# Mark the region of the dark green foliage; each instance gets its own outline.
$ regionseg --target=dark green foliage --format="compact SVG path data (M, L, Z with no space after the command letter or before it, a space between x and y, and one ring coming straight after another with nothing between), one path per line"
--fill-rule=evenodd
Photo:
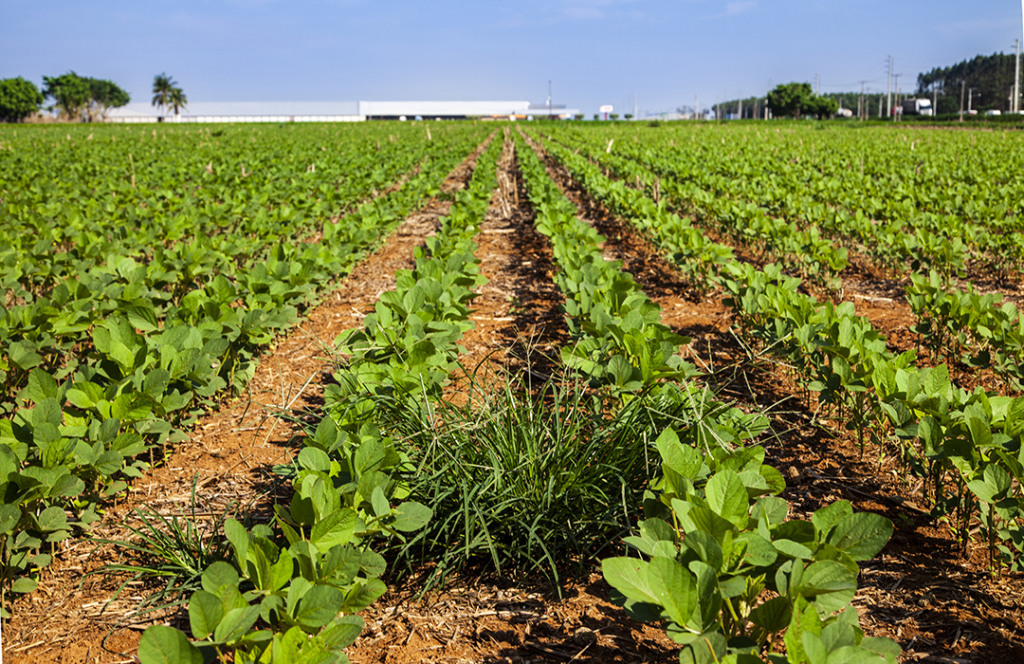
M18 122L36 113L43 102L44 97L37 87L31 82L21 77L0 80L0 122Z
M91 100L90 111L90 119L99 120L104 120L108 109L123 107L130 102L129 94L111 81L103 79L95 79L89 78Z
M129 94L111 81L80 76L72 71L57 77L44 77L44 96L53 99L55 109L65 118L72 121L80 120L84 121L103 120L108 110L126 105L130 100Z
M789 504L777 495L785 488L780 472L765 464L763 447L694 449L668 428L657 440L663 474L648 493L638 535L625 538L642 556L609 558L602 562L604 576L617 592L613 597L637 620L664 620L669 635L682 646L681 663L760 662L803 664L829 660L895 664L901 649L891 640L866 638L851 603L857 587L858 563L873 558L887 542L894 528L886 518L870 513L854 513L849 501L836 502L815 512L808 521L789 519ZM785 655L778 651L779 636L784 634Z
M835 100L815 95L809 83L792 83L778 84L767 96L767 103L775 116L791 116L799 119L803 115L814 115L820 117L830 117L838 109L838 104Z
M960 110L961 83L964 87L973 89L972 100L972 108L981 111L996 109L1004 111L1009 110L1008 93L1013 87L1013 78L1015 71L1014 54L993 53L989 56L979 55L947 67L938 67L918 75L917 83L918 87L917 94L931 98L933 92L937 92L939 99L938 113L954 113Z
M55 77L44 76L44 96L53 99L55 109L64 117L69 120L74 121L81 119L83 113L91 100L91 89L88 79L79 76L72 71Z
M165 73L154 76L152 105L160 109L164 109L171 110L176 116L187 104L187 98L182 89L172 78Z

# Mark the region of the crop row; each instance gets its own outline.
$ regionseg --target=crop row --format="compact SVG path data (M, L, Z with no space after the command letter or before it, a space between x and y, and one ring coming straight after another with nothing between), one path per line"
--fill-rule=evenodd
M810 521L787 520L789 505L776 495L785 487L780 472L764 464L765 450L757 445L733 447L765 425L760 414L745 415L714 400L713 393L690 382L697 372L681 370L671 342L654 334L625 336L621 330L632 331L643 317L628 310L616 321L616 304L635 298L647 304L651 328L658 329L660 309L641 292L619 263L601 259L598 234L575 217L576 209L560 192L533 151L524 151L519 160L537 217L538 230L548 233L561 271L555 278L566 293L568 317L585 312L592 293L594 318L614 320L619 328L587 321L574 327L601 345L622 353L598 360L611 367L617 355L631 361L633 378L602 381L620 390L657 390L659 409L672 410L672 401L684 402L691 408L685 428L681 417L655 441L662 460L662 476L651 481L637 535L625 539L642 557L613 557L603 561L604 578L620 592L625 609L638 620L663 620L671 637L683 646L679 661L712 662L762 656L766 651L781 661L799 662L859 656L864 661L894 661L900 647L885 639L865 639L851 601L855 592L858 562L873 557L887 541L893 527L882 516L854 512L847 502L839 502L817 512ZM595 283L620 283L616 288L580 288L589 272L609 275ZM576 363L577 351L565 350L566 363L594 376L590 363ZM787 649L785 660L773 649L784 632ZM664 363L670 372L649 361L673 353ZM600 260L604 269L578 270L577 265L592 265ZM576 340L577 348L590 339ZM774 593L766 602L765 589Z
M403 477L411 468L408 453L375 424L378 399L418 393L428 402L440 398L439 390L458 353L457 339L471 325L465 303L480 280L473 239L496 183L494 162L501 145L495 140L479 159L470 186L458 195L439 232L417 251L415 268L398 273L395 289L384 294L361 326L340 336L340 349L349 356L334 375L338 383L327 392L322 420L306 439L293 464L278 470L291 480L293 495L288 505L277 504L274 522L246 527L229 519L224 532L232 544L231 556L205 569L202 585L188 600L191 640L182 632L167 626L152 626L144 633L139 652L143 664L162 662L204 662L204 656L233 652L234 662L348 662L343 650L359 635L364 621L356 615L387 590L381 579L386 561L369 546L382 537L404 539L404 534L422 528L431 518L431 509L409 498L409 488Z
M896 443L909 470L925 479L934 515L946 519L957 536L966 544L973 526L979 523L992 563L1018 569L1024 549L1024 497L1020 483L1024 476L1024 399L996 395L979 388L970 393L954 385L945 366L920 370L913 365L914 352L893 357L880 334L848 304L821 303L798 290L800 281L771 264L761 270L750 265L722 261L711 275L728 293L728 302L745 334L796 368L806 388L818 392L819 402L830 409L855 433L862 448L869 439L877 444ZM707 253L688 236L693 233L685 221L671 214L651 214L651 206L635 196L621 196L622 184L605 178L593 163L553 145L550 149L597 199L614 201L616 211L633 222L676 263L685 267L690 260L705 261Z
M176 128L150 132L131 128L96 127L55 131L11 130L9 149L0 153L0 211L6 222L0 233L0 283L14 299L28 301L47 292L69 276L78 277L121 256L154 265L154 271L176 274L190 264L197 280L223 270L228 261L246 264L265 256L275 242L302 237L318 231L324 220L352 210L358 203L413 170L430 151L431 144L418 134L398 133L401 139L381 142L380 131L360 134L349 128L331 133L304 128L192 130Z
M9 416L0 421L0 478L4 503L0 507L0 561L5 612L8 592L23 593L35 588L34 570L49 564L51 553L42 550L96 519L100 503L124 488L126 482L146 470L145 451L181 438L180 427L188 424L195 412L223 389L240 390L254 370L256 353L297 318L299 308L317 300L317 291L348 272L362 256L411 211L436 192L442 180L478 140L479 132L463 131L437 137L433 154L414 177L389 195L363 203L340 223L324 222L321 240L310 243L258 237L266 248L266 261L236 263L223 254L216 269L197 277L205 263L183 259L178 272L127 257L114 258L81 277L68 276L50 294L2 311Z
M188 604L193 643L182 632L161 626L148 629L139 650L142 662L203 661L203 655L232 650L236 661L346 661L342 649L358 635L362 621L350 614L380 596L383 561L366 547L377 534L430 533L424 549L436 554L439 547L489 550L464 532L446 541L451 529L433 530L435 519L448 523L481 518L480 514L447 511L417 503L418 475L427 470L431 484L452 482L429 461L429 437L447 436L442 385L457 365L458 338L469 325L467 304L480 280L472 241L494 185L493 146L483 155L468 192L459 195L439 234L417 253L415 269L399 273L395 290L383 295L364 325L338 339L348 357L336 374L338 385L327 392L325 414L291 467L280 469L292 479L294 494L289 506L278 506L274 525L245 528L229 519L225 532L233 548L228 560L210 565ZM811 521L786 520L789 505L776 496L785 485L779 472L763 464L763 448L732 446L763 428L763 419L713 401L702 387L652 379L644 385L641 372L624 383L594 372L567 348L564 361L629 408L657 390L656 410L690 408L680 435L668 430L657 439L664 474L649 495L639 536L626 540L651 561L618 557L605 561L605 576L625 595L627 608L639 619L663 618L694 662L758 655L784 633L790 662L827 656L893 661L900 649L885 639L865 639L850 603L856 588L857 563L874 555L888 539L892 524L873 514L855 514L845 501L819 511ZM585 230L532 151L520 144L520 160L539 229L548 233L559 265L558 281L567 292L566 311L579 346L588 342L611 357L624 356L627 346L592 321L596 317L615 319L616 304L632 299L647 303L655 318L648 327L664 332L656 309L615 262L602 261L595 232ZM415 411L422 444L392 436L397 411ZM632 357L655 357L667 339L633 335L627 347ZM475 494L487 508L507 511L508 499ZM493 519L484 537L500 541L508 524ZM442 451L450 455L494 444L478 436L467 446ZM457 459L446 473L471 472L467 459ZM523 472L540 459L516 460ZM568 422L572 413L560 408L555 418ZM587 441L575 440L570 447L578 454ZM534 513L534 524L547 515Z
M806 132L795 128L782 135L749 129L708 133L670 131L648 132L641 143L627 132L609 134L579 129L565 135L575 148L581 145L616 169L624 168L616 153L650 171L643 177L649 187L657 181L659 190L676 205L697 214L709 224L723 224L723 230L753 244L772 241L757 229L778 227L773 234L818 233L841 246L855 249L899 274L909 261L950 275L969 269L1018 270L1024 261L1024 249L1015 230L1022 224L1012 195L1020 186L1006 175L1006 164L1016 163L1015 135L972 136L970 151L989 156L991 161L969 160L975 173L961 163L966 146L952 144L963 140L943 133L924 137L890 132ZM784 253L798 249L784 244L777 250ZM609 135L617 140L607 156ZM637 175L627 169L619 173L631 179ZM817 242L808 242L808 248L817 250ZM864 160L875 161L865 168Z
M1020 391L1020 366L1024 348L1019 314L1012 303L1001 304L999 294L980 294L968 283L966 290L951 290L952 277L963 265L963 260L949 260L950 252L967 251L964 245L932 234L929 241L937 247L928 260L919 252L900 254L899 258L913 258L919 266L938 263L945 271L911 272L905 289L907 302L919 320L914 329L937 362L941 354L951 367L961 362L971 368L991 368L1015 390ZM838 271L845 263L845 249L832 250L816 229L815 217L803 214L788 217L808 220L811 224L803 231L794 223L772 218L766 210L754 204L738 205L728 200L717 199L690 178L686 182L658 181L662 189L688 201L687 209L699 211L701 218L716 219L720 229L728 225L731 239L742 246L759 248L762 260L778 257L780 266L794 270L805 276L821 276L821 264L829 265L827 282L837 283ZM642 153L633 150L630 157L603 155L595 149L588 153L621 177L619 181L650 180L654 173L662 173L668 154L653 157L655 150L648 148ZM639 190L620 185L604 193L603 203L624 214L631 205L643 205L649 215L664 214L664 207L654 204ZM693 275L703 275L710 256L706 254L690 259L681 268ZM886 241L905 242L909 236L895 229L868 223L873 232L885 235ZM772 196L743 185L730 193L737 196ZM683 231L688 242L702 242L703 234L688 227ZM917 229L917 246L923 246L924 236ZM630 202L624 206L616 200L623 197ZM871 237L875 247L885 243ZM649 171L640 161L652 166ZM941 253L947 258L935 259ZM697 286L698 279L690 279Z

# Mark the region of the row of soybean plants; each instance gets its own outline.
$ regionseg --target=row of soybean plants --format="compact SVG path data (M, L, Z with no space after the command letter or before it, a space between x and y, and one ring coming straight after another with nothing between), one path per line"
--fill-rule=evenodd
M778 470L764 464L765 450L756 445L735 446L765 427L761 414L743 415L738 409L716 402L710 391L685 382L694 376L693 369L683 371L675 352L685 339L672 335L658 320L658 307L643 294L619 263L602 260L599 234L576 218L576 208L561 193L532 149L520 149L519 161L540 230L549 236L560 271L556 278L567 299L566 307L577 343L563 352L566 362L593 378L622 392L659 389L659 410L672 411L675 401L689 404L691 419L666 428L654 443L661 458L661 472L648 484L637 534L624 540L641 555L604 559L604 578L621 593L620 601L632 616L641 620L663 620L671 637L682 646L680 662L755 662L768 655L772 661L811 662L831 660L894 661L901 650L893 641L865 637L853 605L859 561L870 559L885 545L893 529L889 521L875 514L855 513L845 500L817 511L809 521L788 520L789 504L778 496L786 484ZM685 381L656 383L663 378Z
M207 273L208 254L226 253L241 262L262 256L274 238L295 238L319 229L321 220L339 215L416 167L430 145L416 133L399 134L399 140L379 126L330 127L293 125L277 127L172 128L94 127L8 129L1 133L0 213L5 221L0 233L0 283L16 298L27 301L49 292L67 277L78 277L119 255L149 262L196 263L198 279Z
M181 428L222 389L240 390L254 370L258 351L297 319L300 308L316 301L318 291L342 276L410 211L437 192L444 178L481 138L480 132L467 128L438 133L429 146L405 145L418 155L418 173L390 194L362 202L338 223L322 218L300 224L305 230L320 222L323 236L306 243L285 234L287 224L261 237L258 223L249 228L245 217L237 228L220 232L202 225L203 214L195 207L169 208L164 214L187 228L191 218L204 232L135 250L111 240L109 256L75 265L82 272L61 276L47 293L30 297L9 287L0 316L0 355L5 381L4 418L0 420L0 591L6 613L10 595L32 591L37 570L50 562L54 543L98 518L98 506L149 467L143 453L182 437ZM283 207L305 170L303 158L289 163L300 172L279 170L280 197L271 198L273 178L268 178L265 210ZM192 163L185 148L206 134L177 135L183 149L169 152L167 169L205 172L205 165ZM104 227L102 211L94 209L96 228L105 228L110 237L148 236L148 229L136 226ZM233 197L231 181L209 186L211 196ZM106 144L94 160L119 154ZM77 243L51 247L75 255ZM251 220L265 217L253 209ZM20 189L3 194L17 198Z
M202 574L201 586L188 597L189 635L168 626L151 626L143 635L138 654L143 664L174 662L199 663L230 654L235 662L348 662L343 650L360 634L364 621L356 615L387 591L382 580L386 560L370 546L420 529L431 519L431 509L409 498L410 452L378 425L378 402L402 394L417 408L438 400L443 382L456 365L459 336L472 325L466 305L481 279L473 240L497 182L494 163L502 143L494 140L479 158L469 188L458 193L440 231L416 251L414 269L399 271L395 289L383 294L364 324L339 336L340 350L347 355L335 374L338 383L328 390L320 422L303 441L303 446L292 465L276 469L291 481L291 501L276 505L273 523L246 526L229 518L224 532L231 546L226 559L212 563Z
M999 294L980 294L968 283L965 289L954 290L950 273L931 269L927 274L912 272L905 289L907 300L919 321L914 329L937 361L942 354L951 367L961 363L972 369L991 368L1014 390L1021 390L1020 367L1024 352L1024 332L1018 311L1013 303L1001 303ZM606 157L602 163L613 163L615 172L627 178L645 177L649 180L652 173L635 161ZM812 271L807 266L820 265L821 251L802 254L802 260L787 267L798 269L805 275ZM757 186L748 184L738 188L734 186L734 194L758 198L763 205L765 198L780 198L768 188L767 193L757 193ZM800 232L790 233L792 226L777 221L773 227L783 229L782 238L771 243L776 248L784 246L786 236L798 237ZM704 259L687 263L686 270L701 272ZM888 238L910 237L894 229L889 229ZM794 214L795 207L783 208L775 206L779 213ZM756 224L743 230L747 234L760 233ZM946 250L953 246L943 238L936 241ZM948 270L956 264L942 260L941 264ZM793 197L806 196L798 186ZM659 160L646 156L645 163L655 163ZM812 215L797 214L797 218L813 219ZM690 231L686 237L693 238L700 234ZM743 180L758 180L744 175ZM813 227L808 231L813 235Z
M779 217L762 207L721 193L718 181L710 182L698 163L669 161L667 157L651 157L652 150L626 140L620 141L582 131L574 135L557 132L555 136L580 149L624 180L657 187L660 203L684 206L704 224L716 228L738 245L757 253L762 260L774 259L827 287L837 288L838 275L848 264L848 251L820 233L817 228Z
M963 135L959 132L901 132L880 128L862 132L838 129L820 131L789 125L773 129L723 127L670 129L620 135L612 151L639 162L661 179L659 186L673 202L713 223L719 210L703 215L709 201L730 216L730 204L760 209L740 213L762 226L761 214L776 217L795 228L820 233L839 245L860 251L888 269L901 274L908 262L953 274L969 269L1018 270L1024 259L1024 247L1014 230L1020 227L1019 210L1012 195L1021 188L1005 168L1019 159L1016 135ZM574 138L593 142L595 150L605 137L579 132ZM733 226L739 242L742 234L756 232ZM967 151L972 155L966 168L959 158ZM977 147L964 145L968 141L980 143ZM730 201L715 204L714 198ZM979 152L987 159L975 159Z
M921 370L914 366L915 352L894 356L868 320L857 315L852 304L822 303L799 291L800 280L769 264L764 269L724 260L708 275L729 293L728 301L745 333L798 369L806 387L819 393L819 402L834 410L856 434L862 449L866 442L896 442L910 471L923 478L935 516L944 520L965 546L978 525L992 564L1018 570L1024 562L1024 496L1020 480L1024 479L1024 399L998 395L979 388L967 392L954 384L945 365ZM654 203L635 192L622 196L623 183L606 178L597 166L569 150L550 143L549 148L596 199L606 201L616 213L632 221L678 265L707 259L694 249L686 221L669 214L653 214Z
M1024 322L1016 305L1012 302L1004 302L1002 294L978 291L973 284L967 283L965 288L952 288L940 274L932 270L927 274L912 274L904 289L907 301L917 320L913 329L918 335L919 343L929 350L934 361L944 358L950 367L965 367L969 371L991 369L996 377L1002 380L1008 391L1024 392Z

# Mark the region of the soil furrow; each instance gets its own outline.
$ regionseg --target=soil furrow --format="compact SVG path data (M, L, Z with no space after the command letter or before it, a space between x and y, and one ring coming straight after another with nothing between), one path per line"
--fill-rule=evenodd
M515 372L528 371L541 378L549 376L559 355L559 349L568 339L564 318L559 309L565 299L551 278L555 269L548 241L533 227L533 213L518 202L525 199L515 167L513 143L507 140L498 167L498 186L476 239L478 246L475 254L481 262L481 273L488 281L478 289L478 295L473 301L471 318L475 326L459 342L466 350L460 360L477 384L487 384L507 370Z

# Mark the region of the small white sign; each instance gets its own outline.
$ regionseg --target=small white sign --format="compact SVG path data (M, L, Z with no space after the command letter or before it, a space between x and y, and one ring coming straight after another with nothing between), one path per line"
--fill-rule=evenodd
M599 112L604 113L610 113L614 111L614 109L613 105L603 105L599 107Z

